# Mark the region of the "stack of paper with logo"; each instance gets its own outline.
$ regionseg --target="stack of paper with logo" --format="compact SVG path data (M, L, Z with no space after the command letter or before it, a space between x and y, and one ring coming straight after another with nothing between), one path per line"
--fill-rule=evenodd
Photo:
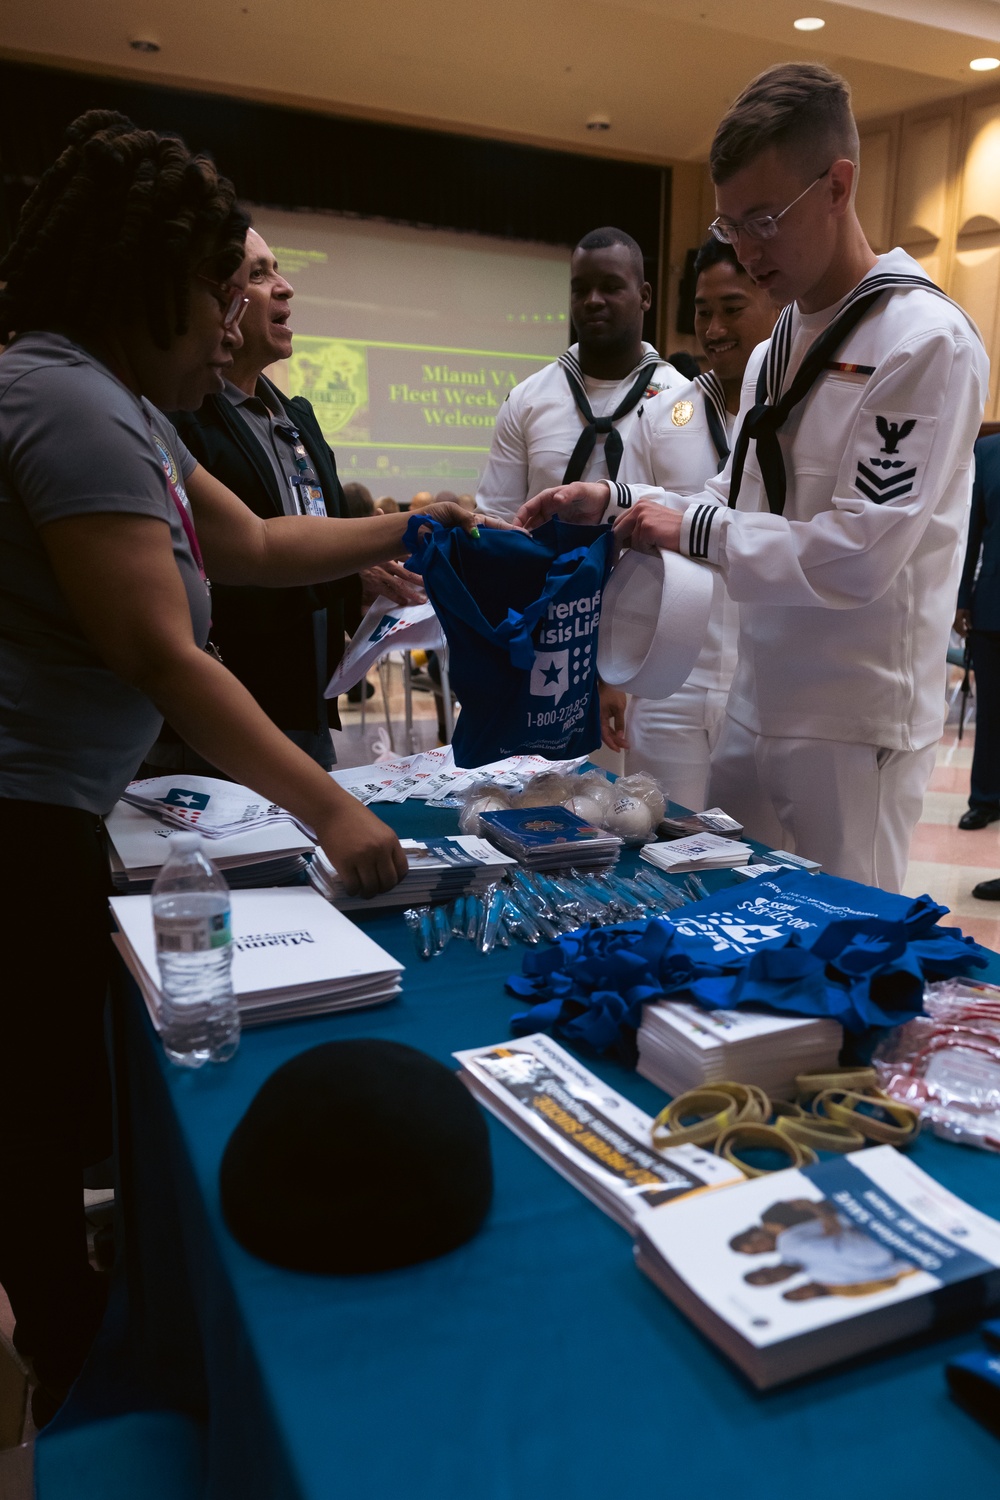
M651 1146L652 1119L594 1075L548 1036L539 1033L510 1042L455 1053L462 1079L477 1099L559 1172L616 1221L631 1230L638 1207L668 1204L687 1194L743 1181L742 1173L722 1158L695 1146L684 1145L660 1151Z
M283 888L257 891L236 891L232 893L233 983L243 1025L249 1026L379 1004L399 993L403 966L312 889ZM112 896L110 904L120 931L113 938L143 995L153 1020L157 1024L160 992L150 896Z
M483 812L479 821L490 840L528 869L544 871L574 866L579 868L612 866L618 861L622 846L622 839L588 823L562 806L543 806Z
M751 845L732 837L705 832L667 842L646 844L640 852L640 858L671 874L677 874L729 868L746 865L754 851Z
M172 773L171 775L134 781L125 790L122 800L175 827L194 829L207 839L216 840L268 826L280 825L288 829L301 827L289 812L263 798L245 786L215 778L185 773Z
M928 1330L970 1308L982 1316L1000 1301L1000 1224L953 1195L889 1145L756 1178L724 1192L689 1198L667 1209L639 1210L635 1254L640 1268L761 1390L784 1383L822 1368Z
M287 820L282 820L213 840L210 851L212 860L224 874L231 888L275 885L297 878L306 868L305 856L313 851L313 841ZM120 801L104 821L110 840L109 859L114 887L120 891L134 894L149 891L167 856L171 834L176 830L135 806Z
M678 839L707 832L733 839L743 833L743 825L734 819L721 808L713 808L701 812L675 816L670 815L663 817L656 830L658 837L665 839Z
M317 891L341 910L361 912L446 902L465 894L482 895L490 884L500 879L517 862L481 838L469 834L422 840L401 839L401 847L407 858L409 872L395 888L372 898L351 897L346 894L339 874L318 846L308 872Z
M789 1017L747 1010L708 1010L684 1002L665 1001L645 1006L637 1037L639 1053L638 1072L671 1095L723 1080L756 1084L775 1097L791 1097L795 1091L794 1079L800 1073L828 1071L836 1066L843 1039L841 1024L827 1017Z

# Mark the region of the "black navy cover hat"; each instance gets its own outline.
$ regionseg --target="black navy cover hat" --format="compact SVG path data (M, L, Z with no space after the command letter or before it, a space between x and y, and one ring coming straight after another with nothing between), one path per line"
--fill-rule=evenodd
M227 1143L220 1171L221 1203L229 1230L248 1251L274 1264L301 1271L349 1274L393 1269L442 1255L467 1241L481 1226L492 1198L493 1178L487 1126L480 1109L456 1075L438 1061L411 1047L387 1040L347 1039L314 1047L283 1064L262 1085Z

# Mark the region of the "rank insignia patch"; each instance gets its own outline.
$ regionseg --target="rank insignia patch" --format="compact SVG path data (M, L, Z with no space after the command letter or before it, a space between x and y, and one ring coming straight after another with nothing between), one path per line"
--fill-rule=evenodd
M676 427L682 427L690 421L694 413L694 404L689 400L680 400L675 403L671 412L671 422Z
M933 419L863 411L860 418L856 465L853 481L857 493L878 504L917 494L935 426Z

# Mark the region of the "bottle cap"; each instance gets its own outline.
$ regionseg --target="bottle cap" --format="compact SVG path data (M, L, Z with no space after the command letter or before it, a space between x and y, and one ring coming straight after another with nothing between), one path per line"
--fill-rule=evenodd
M201 849L203 842L202 835L195 831L180 831L171 834L168 843L168 853L181 852L192 852Z

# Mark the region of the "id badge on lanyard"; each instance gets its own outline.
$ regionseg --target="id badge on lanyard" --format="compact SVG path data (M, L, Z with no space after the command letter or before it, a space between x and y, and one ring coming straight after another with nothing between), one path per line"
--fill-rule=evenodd
M300 474L288 476L296 498L300 514L324 518L328 517L322 487L315 481Z

